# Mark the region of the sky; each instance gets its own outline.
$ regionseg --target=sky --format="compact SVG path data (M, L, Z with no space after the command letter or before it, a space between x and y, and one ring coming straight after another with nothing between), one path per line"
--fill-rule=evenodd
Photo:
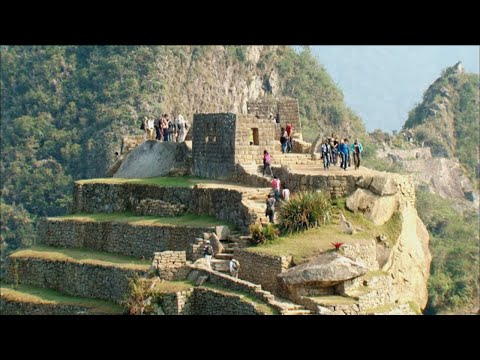
M312 52L326 69L343 92L347 105L364 119L368 132L378 128L385 131L400 130L408 117L408 113L416 104L421 102L423 93L441 74L442 70L461 61L467 72L480 73L480 46L311 46Z

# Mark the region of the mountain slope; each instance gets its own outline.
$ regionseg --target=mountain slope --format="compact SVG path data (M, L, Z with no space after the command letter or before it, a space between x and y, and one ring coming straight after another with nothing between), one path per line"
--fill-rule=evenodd
M404 128L412 131L416 140L432 148L432 156L443 157L457 157L465 166L469 176L472 180L480 177L479 142L480 123L479 100L479 74L464 73L460 62L454 66L446 69L442 74L424 93L423 101L410 112Z

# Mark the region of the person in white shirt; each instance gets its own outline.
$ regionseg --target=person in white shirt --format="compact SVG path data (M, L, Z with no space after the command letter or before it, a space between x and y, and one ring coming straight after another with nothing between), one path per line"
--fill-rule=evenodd
M152 118L148 118L146 121L146 127L148 140L154 140L155 138L154 123L154 119Z
M183 142L185 141L186 131L186 123L182 115L179 115L177 121L178 131L178 135L177 142Z
M290 194L290 190L288 188L286 184L284 184L284 189L282 191L282 199L285 201L289 201Z
M232 277L238 278L238 274L240 266L240 265L239 261L233 258L232 258L229 264L230 268L230 273Z

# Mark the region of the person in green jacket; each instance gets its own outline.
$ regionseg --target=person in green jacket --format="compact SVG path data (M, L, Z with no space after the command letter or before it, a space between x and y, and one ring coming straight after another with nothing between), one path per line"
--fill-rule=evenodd
M360 166L360 162L361 154L363 150L363 148L362 144L358 142L358 139L355 139L354 143L351 146L351 150L353 157L355 169L358 169Z

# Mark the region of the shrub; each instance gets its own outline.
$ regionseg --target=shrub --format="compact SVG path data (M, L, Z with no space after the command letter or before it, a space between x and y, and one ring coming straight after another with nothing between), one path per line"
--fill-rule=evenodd
M249 229L252 235L253 241L257 244L264 244L278 238L280 232L279 231L274 224L269 223L269 224L265 226L260 223L250 225Z
M290 200L282 205L277 211L281 229L287 232L302 231L319 226L330 222L332 214L332 205L329 199L321 192L299 192L291 197Z
M128 298L121 304L126 308L126 312L131 315L141 315L151 313L153 309L153 305L151 301L153 293L152 291L154 283L150 280L144 278L140 278L136 273L133 277L128 279L129 283L129 291Z

